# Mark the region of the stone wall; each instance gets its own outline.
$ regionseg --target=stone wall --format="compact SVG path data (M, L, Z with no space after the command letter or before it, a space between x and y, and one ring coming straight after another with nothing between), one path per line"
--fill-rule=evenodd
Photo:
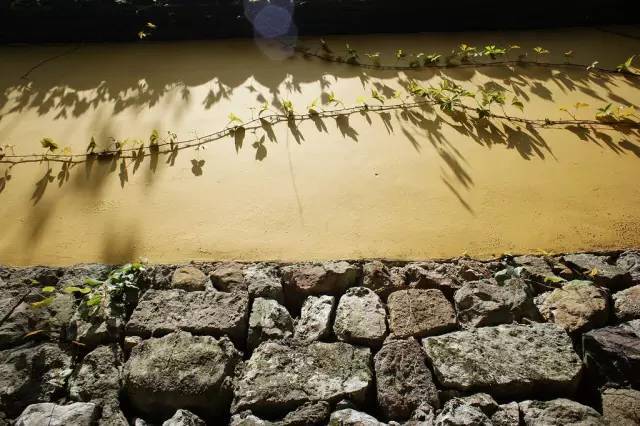
M123 270L104 265L81 265L65 268L0 268L0 424L198 425L203 424L262 425L497 425L638 424L640 420L640 252L506 257L486 262L463 258L446 261L406 262L365 261L286 264L194 263L187 265L145 265L143 270L129 276L135 282L118 293L113 276ZM88 306L87 297L102 294L99 304ZM54 293L53 302L41 307L36 304Z

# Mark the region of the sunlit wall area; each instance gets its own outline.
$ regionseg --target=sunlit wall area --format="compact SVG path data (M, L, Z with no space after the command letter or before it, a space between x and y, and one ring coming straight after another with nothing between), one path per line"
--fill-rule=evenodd
M349 109L358 105L387 106L413 102L409 83L436 87L445 78L471 90L496 88L506 93L506 104L495 108L496 115L539 120L594 120L599 108L632 106L640 104L640 80L630 76L587 71L587 65L612 69L640 50L637 30L616 27L612 30L584 29L446 34L326 36L326 47L347 56L346 43L368 64L366 54L379 53L382 64L409 64L397 51L446 54L463 43L476 46L517 46L543 65L507 65L396 70L329 62L297 52L281 43L251 40L0 46L0 142L5 156L0 161L0 264L66 264L91 261L120 262L143 256L156 263L198 259L283 260L378 257L408 259L470 255L487 257L505 252L568 251L640 246L640 139L637 130L578 125L532 126L525 121L478 119L474 110L460 115L443 113L437 105L353 112L256 126L219 138L209 136L260 117L291 109L296 113ZM137 158L111 156L79 162L11 161L13 155L43 154L42 139L55 142L58 154L76 155L121 147L134 153L142 142L144 154ZM203 141L188 148L153 154L148 148L155 130L160 141ZM324 49L317 37L299 40L314 52ZM585 64L575 68L544 66L550 62ZM536 46L550 53L535 55Z

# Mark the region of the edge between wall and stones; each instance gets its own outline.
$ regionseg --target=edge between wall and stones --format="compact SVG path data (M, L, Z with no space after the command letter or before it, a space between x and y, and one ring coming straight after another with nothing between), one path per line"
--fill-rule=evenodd
M534 424L550 420L562 425L576 418L586 424L637 424L640 411L640 251L568 254L555 256L519 256L483 261L466 258L422 262L352 261L289 264L279 263L194 262L184 265L148 265L134 277L139 291L121 306L109 305L94 316L85 315L81 293L67 294L58 290L54 303L40 309L33 308L43 287L81 286L86 277L103 282L117 267L97 264L66 267L0 267L0 369L0 424L98 424L105 425L184 424L283 425L306 424L462 424L471 417L475 424Z

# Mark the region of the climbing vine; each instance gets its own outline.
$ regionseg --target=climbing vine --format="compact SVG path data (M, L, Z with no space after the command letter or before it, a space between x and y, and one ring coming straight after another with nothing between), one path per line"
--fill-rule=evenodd
M234 138L238 148L247 131L264 133L252 146L263 153L265 137L272 125L286 121L292 130L302 121L344 117L354 114L381 113L391 110L409 110L436 106L445 114L458 114L478 120L501 120L532 127L569 127L622 129L626 131L640 129L640 118L633 106L608 103L594 107L593 119L577 119L577 111L591 107L583 102L559 108L567 119L552 120L546 117L530 118L523 116L525 105L521 98L511 91L502 88L466 87L445 77L436 85L423 85L413 78L402 82L405 90L396 90L392 96L385 96L375 89L357 98L355 105L348 106L332 92L328 93L326 102L321 106L317 98L305 107L295 106L290 99L282 99L276 111L266 102L257 108L250 108L250 119L244 119L232 111L224 128L200 137L179 140L175 132L168 131L165 135L154 129L147 140L111 138L106 148L99 150L95 138L91 137L84 152L77 153L48 137L39 141L44 152L19 155L11 145L0 146L0 162L10 165L0 178L0 186L10 179L10 170L16 163L53 162L63 163L59 178L66 179L70 166L95 159L130 159L137 162L150 155L169 154L175 158L178 150L189 148L201 149L208 143L228 137ZM381 52L359 52L347 43L342 52L337 52L322 38L317 49L301 46L291 46L297 53L326 61L367 68L401 70L417 70L427 68L474 67L491 66L531 66L582 68L589 73L616 73L632 79L640 76L638 69L634 67L635 55L626 59L613 70L598 67L598 60L586 66L570 62L574 54L572 50L564 52L565 63L552 63L542 61L551 52L539 45L528 52L516 45L502 47L492 44L480 47L463 44L447 54L432 52L411 53L401 49L396 50L393 64L383 64ZM519 111L519 115L507 114L507 108ZM156 27L150 22L146 28L148 33Z

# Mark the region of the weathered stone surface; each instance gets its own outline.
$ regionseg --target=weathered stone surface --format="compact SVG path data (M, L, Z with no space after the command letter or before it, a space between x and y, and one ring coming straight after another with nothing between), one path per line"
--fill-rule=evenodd
M313 341L320 340L328 336L331 331L331 319L335 304L335 297L326 295L324 296L310 296L306 298L301 310L301 315L295 326L295 332L294 336L297 341L303 343L309 343Z
M329 426L385 426L386 424L379 421L374 417L363 412L357 411L353 409L344 409L333 412L330 417Z
M446 402L442 410L436 418L435 425L440 426L493 426L488 416L479 408L471 405L459 398L454 398Z
M206 424L203 420L193 413L187 410L179 409L175 413L171 418L163 422L161 426L206 426Z
M243 342L246 330L248 313L248 295L244 293L203 292L195 291L187 292L183 290L148 290L141 299L126 326L127 335L138 335L143 337L158 336L178 330L183 330L198 334L207 334L216 336L227 335L237 342Z
M33 294L26 297L23 302L18 305L7 319L0 326L0 348L6 348L24 343L26 340L25 335L31 332L39 330L50 330L64 333L69 322L75 310L74 303L74 296L67 294L60 294L56 295L52 303L46 307L40 308L35 308L30 304L38 301L43 298ZM12 299L16 301L20 299Z
M464 281L476 281L484 279L488 279L492 277L494 273L503 268L499 262L484 262L468 258L461 258L457 260L458 278Z
M327 401L333 402L346 398L362 402L373 379L370 367L370 349L352 346L346 343L330 343L316 342L303 346L290 347L277 342L265 342L254 351L238 380L232 411L237 413L248 409L258 415L274 415L286 413L307 402Z
M143 339L139 336L125 336L123 343L123 347L126 353L129 354L134 347L141 343Z
M58 286L62 287L73 286L83 286L87 278L90 278L101 281L105 280L114 268L115 266L99 264L78 264L62 270L58 282Z
M282 304L284 300L282 285L276 269L275 267L260 265L250 265L243 270L244 280L248 285L248 291L251 298L254 299L259 297L267 299L272 299L277 301Z
M92 403L83 403L78 402L66 405L57 405L53 403L41 403L29 405L16 421L16 426L66 426L70 425L79 426L91 426L98 416L99 411L97 406Z
M517 279L507 279L503 285L499 285L493 280L484 280L465 283L455 294L454 298L459 322L466 328L489 326L522 321L524 318L535 320L539 318L539 314L534 304L531 290L524 281Z
M354 287L347 290L347 292L340 298L337 309L333 329L336 336L339 340L361 345L369 346L373 347L381 345L386 335L387 330L385 309L379 297L370 289L363 287Z
M193 336L189 333L180 331L160 338L153 338L144 341L133 349L131 356L125 366L125 386L128 399L135 409L152 417L170 416L178 409L184 409L212 416L226 415L232 396L232 388L231 383L234 371L241 361L241 355L226 337L218 339L208 336Z
M117 409L119 405L118 395L123 386L122 371L124 362L122 351L116 343L110 346L100 346L85 356L72 374L69 380L69 394L72 400L86 402L93 402L101 406L109 406Z
M436 418L435 411L429 404L422 404L412 413L411 418L407 421L403 423L403 426L433 426Z
M512 403L504 404L500 405L498 409L491 417L491 421L494 426L520 426L520 419L519 406L517 402L510 402Z
M640 319L640 285L637 285L613 294L614 309L613 309L615 317L620 321L628 321L636 319Z
M324 401L314 402L307 403L295 410L289 413L280 421L276 423L279 426L307 426L324 425L326 424L330 414L330 406L328 402Z
M282 276L287 302L299 307L306 296L323 294L338 295L342 293L349 287L355 285L358 275L358 268L345 261L338 262L328 262L320 264L306 264L289 266L282 268Z
M243 268L242 264L235 262L226 262L217 265L211 273L210 276L212 282L215 288L224 292L247 292L248 286L244 279Z
M636 251L626 251L619 256L616 262L616 266L626 271L631 275L631 279L634 285L640 285L640 252Z
M174 271L172 276L171 287L188 291L200 291L205 289L208 279L204 273L195 267L189 265L187 266L179 267Z
M282 339L291 337L293 333L293 321L289 313L284 306L280 305L277 301L269 299L258 298L253 301L251 314L249 320L249 328L247 342L247 347L252 350L264 341Z
M26 406L33 403L55 400L63 394L66 381L71 372L71 356L55 344L49 343L44 343L39 345L28 344L14 348L0 351L0 412L3 411L11 417L17 417Z
M81 303L77 308L71 319L67 328L67 340L81 343L87 347L94 347L101 344L107 344L119 341L123 335L126 315L125 306L114 302L108 293L103 304L101 304L101 308L96 311L85 303Z
M600 384L610 387L624 387L629 386L640 387L640 320L635 320L615 326L611 326L598 329L583 334L583 360L588 372Z
M525 425L572 426L602 426L604 423L599 413L592 408L564 398L559 398L548 401L524 401L519 403L521 414Z
M519 256L512 258L515 264L522 267L521 276L530 280L547 285L554 285L554 282L562 280L554 272L551 264L542 257L527 255L523 256Z
M497 411L499 407L496 401L489 394L483 393L478 393L467 396L459 398L467 405L469 405L478 409L488 416L492 415Z
M375 261L368 262L363 265L363 286L372 290L384 300L394 291L399 290L405 287L404 278L404 271L400 268L389 268L382 262L377 260Z
M418 338L447 332L456 328L456 315L453 307L440 290L436 289L410 289L397 291L391 294L388 299L389 319L390 332L395 336L402 338L413 336Z
M9 287L18 286L22 286L26 285L30 287L55 286L58 284L60 278L64 273L63 269L55 267L37 266L30 266L32 267L17 268L13 268L9 277L5 279Z
M414 338L403 340L388 340L375 356L374 361L378 404L384 416L389 419L400 420L408 419L411 415L421 404L426 403L435 408L439 407L438 391L433 381L432 375L426 364L425 356L418 343Z
M275 426L273 422L263 420L252 414L249 410L233 415L230 419L229 426Z
M533 394L539 390L549 394L570 394L576 389L581 371L581 361L573 350L571 340L564 330L552 324L543 323L527 325L503 325L450 333L446 335L426 338L422 341L428 358L440 383L445 387L465 391L469 390L488 391L493 395L514 398Z
M454 293L462 286L457 276L458 269L455 265L446 263L442 264L431 262L415 263L406 265L404 269L405 270L406 278L409 283L409 287L419 289L440 289L448 299L452 301Z
M602 404L603 418L605 422L610 425L625 426L635 426L640 425L640 391L632 389L612 389L605 389L602 394Z
M630 273L620 267L608 263L606 256L600 256L581 253L583 254L572 254L563 256L561 260L582 274L589 274L590 278L597 284L605 286L613 290L617 290L625 288L632 284Z
M604 326L607 322L609 311L609 300L607 292L589 281L574 280L567 283L560 288L541 295L536 299L540 312L546 321L553 322L562 327L568 332L573 334L586 332L591 329Z

